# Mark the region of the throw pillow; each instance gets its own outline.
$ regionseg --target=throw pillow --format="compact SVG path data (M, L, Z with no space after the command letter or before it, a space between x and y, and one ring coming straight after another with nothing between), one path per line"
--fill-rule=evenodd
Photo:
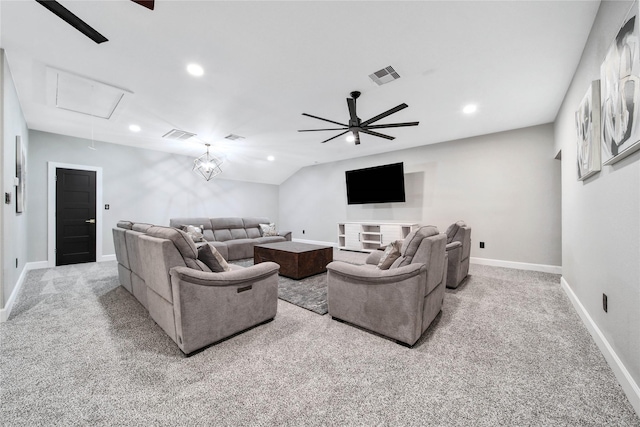
M259 224L261 232L263 237L274 236L278 236L275 223L271 223L269 224Z
M384 270L389 269L394 262L400 255L400 248L403 240L396 240L388 245L379 262L377 266L380 269Z
M202 229L199 227L194 226L190 225L183 225L182 230L188 234L191 238L194 242L202 242L203 238Z
M216 248L209 244L203 244L198 250L198 260L202 261L206 265L210 268L212 272L222 272L231 271L228 263L216 249Z

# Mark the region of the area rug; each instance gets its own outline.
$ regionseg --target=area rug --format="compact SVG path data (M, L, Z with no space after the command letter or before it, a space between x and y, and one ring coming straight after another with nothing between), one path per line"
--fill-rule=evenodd
M291 279L283 276L279 276L278 292L278 298L321 315L328 313L327 298L327 277L326 273L322 273L299 280ZM231 261L231 263L245 267L253 266L253 259L242 259L244 260Z

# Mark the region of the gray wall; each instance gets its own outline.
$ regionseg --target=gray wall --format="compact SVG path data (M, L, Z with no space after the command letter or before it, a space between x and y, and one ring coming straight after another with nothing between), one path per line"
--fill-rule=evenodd
M580 63L556 120L555 129L556 148L562 150L562 192L563 276L568 284L621 360L637 384L640 384L640 151L612 166L604 166L599 174L583 182L577 181L576 162L576 132L574 122L574 113L592 80L599 80L600 65L605 56L606 50L618 31L631 2L602 2ZM602 293L607 293L609 309L606 314L602 308Z
M24 213L16 213L16 189L14 182L16 167L16 136L21 136L24 148L28 153L29 145L29 140L26 122L21 109L12 77L2 49L0 52L2 74L1 80L2 92L2 182L3 187L2 202L2 299L2 308L4 308L15 287L27 261L27 228L26 213L31 207L27 205ZM4 192L12 193L11 204L4 204ZM18 259L18 264L16 267L16 259Z
M337 242L337 223L342 221L379 220L412 221L435 225L443 232L453 222L463 218L472 228L472 256L486 259L558 266L562 265L560 237L560 162L554 159L553 125L549 124L533 127L332 163L312 166L301 169L280 186L280 218L283 225L293 231L294 238L332 242ZM364 205L347 205L344 171L349 170L404 161L407 203ZM480 240L486 243L485 249L478 249Z
M29 261L43 261L47 259L47 161L103 168L103 204L110 204L110 210L103 210L103 255L114 254L111 228L121 219L167 225L171 217L197 216L212 217L235 216L265 216L278 223L278 186L227 180L216 178L208 182L192 172L193 159L189 157L95 141L95 151L89 149L89 140L30 130L29 173L28 189ZM222 167L232 167L229 163Z

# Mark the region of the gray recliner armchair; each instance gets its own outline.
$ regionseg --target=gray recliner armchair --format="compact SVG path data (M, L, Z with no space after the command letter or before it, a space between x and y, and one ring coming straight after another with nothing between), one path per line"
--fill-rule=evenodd
M328 312L334 319L344 321L370 330L395 340L401 344L412 346L416 343L441 310L446 280L446 236L438 232L437 227L425 226L409 234L402 243L399 258L386 270L376 267L383 251L377 251L371 254L366 265L354 265L337 261L327 264Z
M448 256L447 281L446 287L454 289L458 287L468 275L470 258L471 238L470 240L471 228L467 226L464 221L458 221L449 226L445 234L447 235L447 243L446 248Z

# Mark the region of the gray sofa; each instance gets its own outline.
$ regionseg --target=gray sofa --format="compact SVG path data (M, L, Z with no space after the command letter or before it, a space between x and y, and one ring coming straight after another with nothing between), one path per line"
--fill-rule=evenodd
M393 339L406 346L413 346L440 312L444 297L447 270L446 237L444 233L439 233L436 227L426 226L412 232L403 241L399 257L386 271L377 267L383 251L375 251L370 254L366 265L356 265L335 261L327 265L328 310L332 318L354 324Z
M245 268L230 264L230 271L214 273L198 258L198 250L192 240L183 232L175 228L132 223L122 220L113 230L114 241L120 282L124 288L131 292L148 311L151 317L174 341L185 354L190 354L219 341L274 318L277 312L278 278L279 265L270 261Z
M259 224L270 224L270 219L263 217L225 217L215 218L193 217L191 218L170 218L170 227L181 228L187 225L191 225L202 228L204 240L216 248L226 260L235 260L253 257L253 247L257 244L291 241L291 231L280 231L277 236L263 236Z

